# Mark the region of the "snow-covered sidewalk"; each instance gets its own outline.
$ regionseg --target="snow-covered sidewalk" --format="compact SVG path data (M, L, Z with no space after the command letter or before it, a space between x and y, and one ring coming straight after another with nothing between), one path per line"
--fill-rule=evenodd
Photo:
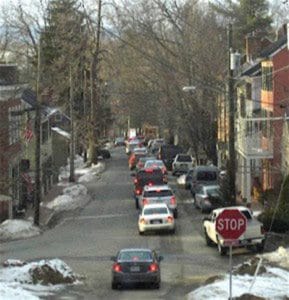
M50 212L50 217L59 212L74 210L84 206L89 202L90 198L88 191L84 184L91 181L95 181L99 178L101 173L105 170L105 166L103 162L99 162L97 165L93 165L89 168L84 165L82 157L77 156L75 160L75 176L78 178L76 183L69 183L68 179L69 175L69 165L62 168L59 177L59 181L58 185L63 188L62 195L59 195L49 202L45 202L41 203L41 209L48 209ZM30 217L28 220L10 219L6 220L0 224L0 241L5 241L31 237L41 234L41 230L37 227L33 225L33 221Z

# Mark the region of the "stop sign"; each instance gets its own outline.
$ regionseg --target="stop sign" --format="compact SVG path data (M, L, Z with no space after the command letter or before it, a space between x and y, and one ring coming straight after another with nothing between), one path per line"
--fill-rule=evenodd
M237 209L225 209L217 216L216 221L216 232L223 237L224 240L236 240L246 231L247 221L246 217Z

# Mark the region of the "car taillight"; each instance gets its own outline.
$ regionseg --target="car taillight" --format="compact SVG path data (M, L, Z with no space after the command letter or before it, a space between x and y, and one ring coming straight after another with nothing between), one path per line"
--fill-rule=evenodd
M155 272L159 270L159 268L157 264L156 263L152 263L149 267L149 272Z
M169 223L173 223L173 219L174 220L172 216L168 216L167 219L168 224Z
M176 199L175 196L172 196L170 200L170 204L173 205L177 204L176 203Z
M141 194L141 190L139 189L136 190L136 195L140 195Z
M114 263L113 266L113 271L117 272L121 272L122 271L121 266L120 264L116 263Z
M134 184L137 184L138 183L138 179L136 177L134 180Z
M143 218L141 218L139 222L141 224L146 224L146 220Z
M142 201L143 205L143 206L148 204L148 200L145 198L144 197Z
M148 185L149 186L153 186L153 182L149 182Z

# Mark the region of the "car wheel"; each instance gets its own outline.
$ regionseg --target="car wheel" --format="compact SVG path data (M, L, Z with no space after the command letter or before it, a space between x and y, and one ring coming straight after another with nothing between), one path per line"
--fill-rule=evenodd
M221 256L225 256L227 253L227 247L220 246L222 245L218 242L218 252L219 252Z
M111 288L114 290L118 289L118 284L114 282L111 283Z
M176 220L178 217L178 211L176 210L174 210L173 215Z
M140 231L139 230L139 235L143 236L144 234L144 232Z
M175 234L176 230L175 228L171 230L171 234Z
M204 229L204 231L206 243L207 246L212 246L213 243L212 242L207 233L206 229Z
M256 249L258 253L260 253L264 251L264 248L265 244L263 240L261 243L256 244Z
M158 289L160 288L160 282L157 282L153 284L153 288Z
M136 209L139 209L139 203L137 198L135 201Z

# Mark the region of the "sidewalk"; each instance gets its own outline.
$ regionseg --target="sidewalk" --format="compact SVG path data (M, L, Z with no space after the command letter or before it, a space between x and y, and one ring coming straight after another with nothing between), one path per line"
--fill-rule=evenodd
M44 204L48 203L56 198L57 196L62 195L62 192L65 187L63 186L59 186L57 182L56 184L52 186L48 193L44 195L42 195L41 203ZM53 210L51 210L45 207L40 204L40 210L39 214L40 227L46 226L48 223L53 213ZM35 211L34 210L34 205L33 207L30 203L27 208L25 214L24 219L33 218L34 218Z

